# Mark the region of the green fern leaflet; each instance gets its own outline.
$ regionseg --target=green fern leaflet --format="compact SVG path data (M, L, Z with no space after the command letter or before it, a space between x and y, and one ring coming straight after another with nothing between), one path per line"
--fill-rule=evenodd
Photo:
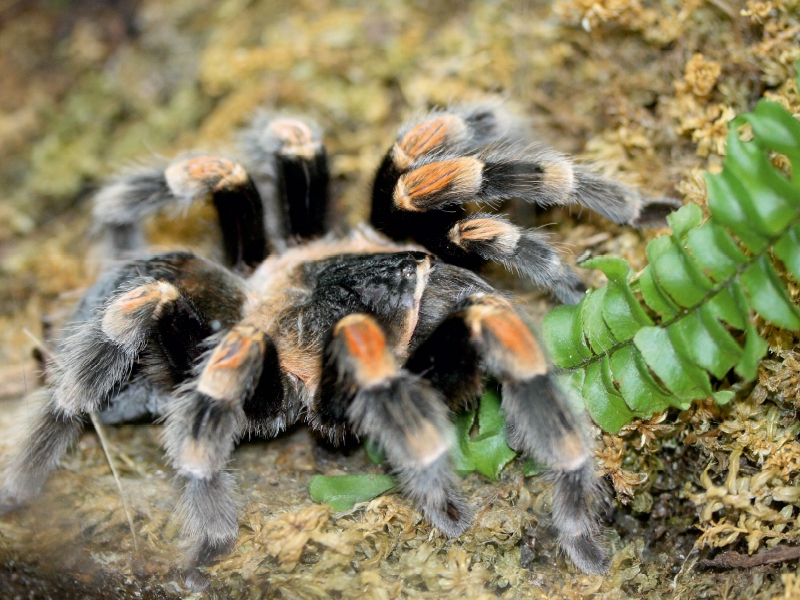
M668 407L688 408L693 400L711 397L723 404L731 399L733 391L714 391L732 368L741 379L752 380L768 347L753 324L755 314L780 328L800 330L800 311L791 300L772 262L777 258L794 278L800 280L800 123L778 103L761 100L753 112L738 117L731 124L722 173L705 175L711 217L704 222L701 209L695 205L686 205L668 218L673 234L653 239L646 248L648 266L635 275L625 260L602 256L582 263L584 267L601 269L608 278L607 286L589 292L578 305L555 308L545 318L542 330L551 356L572 388L582 396L589 414L604 430L614 433L636 417L647 417ZM788 180L769 160L770 150L787 156L795 176ZM748 122L752 128L753 140L743 143L737 130Z

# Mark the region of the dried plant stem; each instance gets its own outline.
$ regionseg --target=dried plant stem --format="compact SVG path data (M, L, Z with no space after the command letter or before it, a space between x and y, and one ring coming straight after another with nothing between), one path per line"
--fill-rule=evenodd
M138 553L139 549L132 518L125 495L122 488L121 481L109 450L109 444L102 424L96 411L92 411L90 414L92 422L100 440L103 450L117 486L122 504L127 518L133 542L134 550Z

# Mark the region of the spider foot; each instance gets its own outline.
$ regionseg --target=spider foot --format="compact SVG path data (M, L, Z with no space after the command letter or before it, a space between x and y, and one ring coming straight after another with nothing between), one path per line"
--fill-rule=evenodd
M343 318L336 326L327 353L329 366L328 381L339 380L336 387L322 385L324 388L341 390L325 402L328 417L337 414L347 419L358 434L374 441L383 449L389 462L397 473L403 490L434 526L449 537L458 536L471 525L472 515L450 465L448 453L453 439L452 427L443 398L424 379L400 369L388 347L383 331L373 318L361 313Z

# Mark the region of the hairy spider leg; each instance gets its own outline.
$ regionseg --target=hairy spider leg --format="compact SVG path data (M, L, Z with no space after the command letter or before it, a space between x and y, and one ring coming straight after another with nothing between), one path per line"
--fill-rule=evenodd
M36 495L44 484L50 472L56 468L61 457L75 442L83 429L84 419L82 415L67 414L54 402L51 388L46 388L35 393L30 399L39 402L38 412L30 424L21 446L11 457L6 466L3 483L0 489L0 515L13 510L30 498Z
M561 259L560 255L548 242L547 234L537 231L520 228L502 217L484 213L477 213L455 223L451 228L448 234L449 241L464 252L478 255L487 262L498 262L510 271L515 272L530 279L537 287L551 292L564 304L577 304L586 292L585 286L573 269Z
M320 395L314 408L327 423L349 423L358 435L371 439L383 449L390 464L397 473L402 489L433 525L449 537L457 537L471 525L472 515L449 461L448 452L453 438L452 429L444 399L423 379L400 368L389 348L383 330L374 318L365 314L351 314L337 322L325 353Z
M200 353L201 340L211 333L213 319L223 326L238 317L237 297L244 301L233 276L214 264L187 253L172 253L130 263L106 274L86 294L76 310L65 338L59 342L57 360L52 363L51 390L41 392L45 397L38 416L33 420L31 431L7 466L6 476L0 496L3 511L12 509L38 492L49 473L82 431L85 415L97 409L105 423L119 420L113 405L137 398L144 402L151 394L152 386L164 388L168 391L187 376L193 362ZM230 301L218 302L203 286L210 284L229 289ZM122 420L142 415L147 410L140 405L135 416L128 410ZM112 418L103 419L107 410Z
M601 543L592 504L597 485L593 472L591 453L578 417L572 411L549 374L546 359L535 338L507 300L495 294L479 293L468 296L454 310L416 349L406 363L405 368L420 375L444 395L455 412L468 409L482 388L482 378L486 371L502 383L502 406L505 413L510 443L519 450L549 467L554 481L553 518L561 546L582 572L604 573L610 564Z
M521 149L513 145L497 145L471 155L456 153L439 153L423 155L414 160L399 178L392 192L391 199L396 209L414 212L423 212L474 201L491 205L516 198L545 207L560 205L576 205L588 208L614 222L622 224L635 224L678 207L680 202L669 198L649 198L632 188L592 173L582 166L574 165L569 159L550 150Z
M447 150L451 152L466 151L475 143L490 143L501 135L495 114L490 108L480 107L461 115L442 111L431 114L420 120L412 121L402 127L395 143L385 156L377 172L373 186L370 222L375 228L396 240L414 239L436 254L444 257L448 244L444 234L458 220L466 215L466 209L460 205L449 207L448 211L435 211L423 213L402 210L397 207L393 199L394 191L400 179L415 159L430 153L434 154ZM461 264L470 268L478 268L481 264Z
M397 239L411 238L414 232L404 223L398 223L392 196L399 179L416 159L427 154L437 154L442 152L459 153L473 153L495 143L520 143L523 139L524 127L515 119L496 104L478 104L435 111L410 120L400 128L396 141L386 154L377 172L373 188L371 222L378 229Z
M287 240L295 238L309 238L321 236L329 230L328 197L329 171L327 161L327 155L319 129L303 120L292 118L271 118L264 113L255 118L252 124L242 133L242 142L251 174L264 204L265 229L271 243L280 250L285 249Z
M637 226L663 226L668 213L680 207L681 202L668 198L650 198L627 186L603 178L551 150L541 150L525 145L524 129L495 106L479 106L470 111L462 108L452 112L437 112L401 128L397 141L385 156L373 185L371 223L379 230L396 240L413 239L452 264L476 270L495 260L552 292L564 303L577 303L585 290L576 274L551 251L545 256L543 235L530 232L507 233L498 236L490 235L500 227L481 214L482 226L472 223L466 226L481 243L458 243L459 224L469 215L465 203L480 202L496 208L506 201L518 198L541 206L574 205L588 208L615 222Z
M198 156L174 161L164 169L145 169L123 175L99 191L94 200L93 216L96 229L102 232L112 260L124 259L141 252L145 245L142 224L144 219L166 209L185 209L196 202L211 201L216 208L221 231L226 264L238 271L247 271L264 260L267 251L262 202L254 183L241 165L229 159L217 156Z
M183 534L191 543L186 573L186 585L193 589L203 589L208 579L197 571L197 567L208 564L218 555L229 552L238 534L237 513L234 497L235 483L226 466L235 445L248 428L248 420L266 416L280 408L283 394L276 351L271 339L255 326L243 321L221 336L215 337L218 342L196 366L195 377L187 380L178 390L167 411L163 436L168 456L183 482L182 496L177 511L183 523Z

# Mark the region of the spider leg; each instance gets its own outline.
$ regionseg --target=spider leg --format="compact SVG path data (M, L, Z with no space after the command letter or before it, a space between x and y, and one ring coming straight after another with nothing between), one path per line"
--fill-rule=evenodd
M470 215L465 205L474 201L496 207L507 200L518 199L543 206L574 205L588 208L615 222L637 226L663 226L667 214L680 207L681 202L668 198L650 198L627 186L601 177L552 150L540 150L526 145L524 127L497 107L488 105L432 113L401 128L397 141L385 156L373 185L371 222L374 227L396 240L413 239L452 264L476 270L493 260L529 278L537 285L553 292L561 302L574 304L580 300L585 290L579 278L548 245L541 233L523 230L496 216L484 214Z
M591 453L579 419L570 408L548 373L547 361L533 335L506 300L496 295L480 293L469 296L416 349L406 363L407 369L422 376L447 398L454 411L470 406L481 390L484 371L494 375L502 384L502 406L506 416L510 443L525 454L548 466L553 472L554 485L553 518L561 546L580 569L588 573L603 573L610 564L599 540L598 527L591 507L597 484L593 472Z
M526 145L527 135L522 124L496 106L481 105L433 113L402 127L396 142L386 155L378 171L373 187L371 223L378 229L396 239L414 238L428 246L428 240L417 238L421 220L412 218L408 213L430 213L446 207L454 216L450 224L465 214L460 207L464 202L475 201L495 204L516 197L542 206L576 205L588 208L615 222L637 226L663 226L667 214L680 207L680 202L670 198L650 198L627 186L601 177L585 167L575 165L564 156L551 150L542 150Z
M583 296L586 290L581 280L568 264L561 259L558 253L547 241L546 235L536 231L523 229L498 216L479 213L456 222L447 234L451 243L450 252L457 256L464 253L477 255L486 262L499 262L509 270L517 272L529 278L537 287L551 291L562 303L577 304ZM448 258L446 252L443 257Z
M451 153L437 153L422 155L411 163L408 168L398 179L390 199L398 211L423 212L474 201L491 205L515 198L543 206L576 205L588 208L617 223L625 224L648 225L680 206L680 201L668 198L648 198L636 190L620 183L603 178L551 151L522 150L512 145L499 145L475 154Z
M385 210L389 205L397 181L416 159L426 154L444 152L474 152L496 142L514 143L523 140L518 134L524 130L519 122L497 105L491 104L479 104L436 111L411 120L401 127L395 143L385 156L378 170L373 188L373 218L382 221L388 214Z
M325 353L322 381L314 409L313 423L325 425L332 436L350 424L358 435L368 437L380 445L398 476L403 490L434 526L449 537L459 536L471 524L472 516L449 462L448 453L452 437L452 428L443 399L426 381L399 368L387 345L383 330L373 318L364 314L352 314L337 322Z
M0 495L4 506L8 511L37 493L51 471L83 429L83 416L99 408L104 400L129 377L134 362L146 339L146 329L142 324L164 309L165 304L174 302L179 294L175 287L164 282L153 282L140 285L114 299L109 305L103 317L93 319L79 327L67 340L68 351L61 353L56 366L52 391L45 392L47 396L39 414L32 424L32 429L7 467L3 489Z
M328 231L328 189L329 175L326 151L317 128L299 119L287 118L271 118L264 113L255 118L250 127L243 132L242 141L254 182L264 202L265 229L271 243L282 250L287 239L294 237L306 238L320 236Z
M225 469L235 444L247 429L250 420L279 412L284 398L276 352L271 339L254 326L241 323L231 329L196 368L196 376L182 385L167 412L163 436L168 455L183 482L181 501L177 510L183 522L183 534L191 543L187 568L187 586L197 589L204 587L207 579L195 570L230 550L238 534L238 530L233 478Z
M189 254L177 253L131 263L107 274L86 294L76 310L69 333L59 344L49 378L52 382L50 389L41 393L45 400L21 446L7 466L0 502L8 511L37 493L49 473L82 430L85 415L108 405L125 386L149 385L154 382L169 389L185 378L192 363L199 354L199 343L213 331L204 314L225 324L238 309L220 302L210 311L210 299L199 292L190 294L182 290L198 288L198 280L212 281L230 290L231 297L236 298L237 291L230 275L209 263ZM143 368L148 382L130 381L132 371L146 358L152 362Z
M142 227L143 219L167 208L186 208L196 202L209 199L213 202L218 214L227 264L239 270L245 270L260 263L266 257L266 239L262 224L264 219L261 200L251 178L240 164L225 158L214 155L175 160L164 169L147 169L125 175L103 188L94 198L93 216L96 228L103 232L112 259L124 258L141 250L144 245Z
M37 413L29 427L29 431L22 441L22 447L13 454L6 466L3 483L0 489L0 515L16 508L28 499L36 495L44 484L49 473L56 468L61 457L75 442L83 429L84 420L82 416L65 413L54 401L50 390L46 389L34 394L41 402Z

